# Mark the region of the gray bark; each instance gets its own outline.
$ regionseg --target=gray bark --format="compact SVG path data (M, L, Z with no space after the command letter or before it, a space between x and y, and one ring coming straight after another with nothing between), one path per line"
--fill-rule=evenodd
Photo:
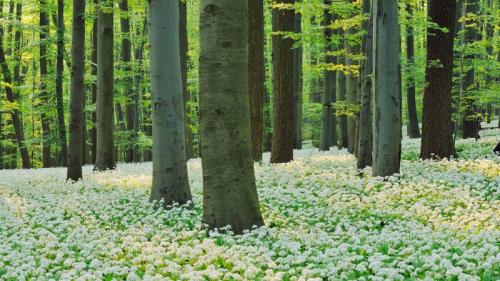
M335 124L331 124L334 122L334 110L332 107L332 102L334 101L336 93L336 72L334 71L324 70L324 89L322 97L322 112L321 127L320 146L320 150L324 151L328 151L335 142L331 139L333 134L336 138ZM329 52L333 51L332 44L332 40L333 30L327 27L332 24L333 18L330 9L332 4L332 0L324 0L325 7L324 16L325 36L326 46L325 52ZM330 64L336 64L336 58L331 55L325 55L325 63Z
M179 5L178 1L160 0L151 0L149 8L151 54L150 61L151 65L152 91L153 100L152 104L153 162L153 182L150 199L152 201L159 201L163 199L163 207L167 207L175 203L184 204L192 199L189 183L186 159L184 111L182 76L181 70L179 36Z
M203 214L203 221L210 229L219 228L230 225L235 233L241 233L246 229L250 229L255 225L263 225L263 220L260 212L254 173L251 140L248 88L248 24L247 20L248 10L248 0L202 0L200 11L200 103L201 147L204 189L203 194L204 209Z
M294 149L302 149L302 126L303 120L302 121L303 112L302 114L303 100L303 59L302 57L303 53L303 49L301 45L293 49L294 76L293 81L294 79ZM295 14L294 23L295 33L300 34L302 33L302 15L296 11ZM301 0L295 0L296 3L303 1Z
M112 10L113 1L107 0L101 0L99 4L106 8L99 8L97 18L97 96L96 107L97 129L97 142L96 161L94 170L102 171L115 168L114 125L113 119L114 115L113 97L114 85L114 81L113 32L113 8Z
M72 62L70 94L70 114L69 137L69 142L67 178L69 180L77 181L82 178L82 166L83 130L83 111L84 93L85 41L85 21L84 17L85 9L85 0L73 0L73 14L72 37Z
M393 0L374 0L374 25L373 29L374 39L373 61L374 71L374 85L373 92L374 96L373 115L373 176L388 176L400 172L401 136L402 138L401 109L401 87L400 64L400 32L397 19L398 11L397 1Z
M338 144L339 148L348 148L348 138L347 121L347 117L344 113L339 118L339 142ZM343 71L339 71L337 74L337 80L338 86L337 84L338 94L338 101L346 102L346 77ZM345 64L345 56L339 56L337 61L339 65ZM339 31L339 35L343 35L343 31Z

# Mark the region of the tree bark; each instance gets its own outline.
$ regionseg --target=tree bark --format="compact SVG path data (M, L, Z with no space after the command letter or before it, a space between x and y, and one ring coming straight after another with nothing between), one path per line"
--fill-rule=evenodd
M185 128L182 77L180 55L179 32L179 1L159 0L150 0L149 15L151 51L151 68L153 105L153 181L150 200L158 202L162 200L163 207L167 208L175 202L183 205L192 199L189 183L186 158Z
M64 55L64 35L65 31L64 22L64 0L57 0L58 5L57 22L57 45L56 88L57 117L58 124L58 128L59 140L61 148L61 153L62 165L65 166L67 165L68 154L68 150L66 134L66 130L64 116L63 88Z
M260 0L248 0L249 10L248 21L249 19L249 39L249 62L248 79L250 103L251 128L253 160L259 163L262 159L263 135L263 113L265 86L264 85L265 77L264 44L264 2Z
M255 225L260 226L264 224L260 211L255 181L252 153L250 115L248 91L248 0L202 0L200 10L200 91L201 145L203 176L203 221L211 229L224 227L230 225L233 232L239 234Z
M4 32L3 27L4 26L0 25L0 65L3 75L3 81L8 85L13 85L14 87L14 91L12 86L4 86L6 94L7 100L11 103L18 103L19 95L18 90L17 83L14 86L13 82L12 74L6 60L4 47L3 42L3 38ZM12 110L11 115L18 147L22 160L22 164L23 168L27 169L31 168L31 163L28 150L25 144L24 131L20 115L20 112L18 106ZM15 38L16 42L20 42L21 32L20 30L16 30ZM17 10L18 8L16 17L20 18L22 10L22 5L18 3ZM11 165L11 168L15 168L15 166ZM19 62L15 63L18 64Z
M346 76L346 100L349 107L353 106L357 103L359 87L359 74L354 72L355 71L350 71ZM346 38L352 37L356 32L355 28L351 26L347 31L345 42L345 47L346 53L345 64L349 69L349 67L357 65L357 62L351 57L358 54L360 50L356 42L350 41ZM356 145L356 129L357 115L352 115L347 117L348 151L356 155L355 151L357 150Z
M420 138L421 136L420 132L417 112L416 99L415 78L414 80L415 72L413 71L415 62L414 55L414 32L411 20L413 10L410 3L406 3L406 8L408 15L408 19L406 29L406 36L407 58L407 67L408 71L407 80L407 106L408 114L407 129L407 133L410 138Z
M428 10L428 16L431 21L435 23L441 28L446 28L448 32L430 27L428 29L427 50L426 86L424 91L421 153L420 158L427 159L436 157L441 158L449 158L456 154L453 139L453 126L451 117L452 109L452 80L453 58L453 38L455 22L455 18L456 0L439 1L435 0L430 0ZM437 67L432 65L438 61L442 66Z
M369 19L364 22L363 26L367 33L363 38L362 44L363 52L366 56L366 58L363 62L361 72L361 88L360 92L361 96L361 103L359 123L359 144L357 162L357 168L361 169L372 165L373 139L372 128L372 101L372 89L373 85L372 81L373 69L373 12L370 4L371 0L363 0L363 12L365 15L369 15Z
M179 5L179 31L180 49L181 67L182 75L183 91L185 114L186 150L187 159L194 158L193 141L193 132L191 128L190 108L191 108L189 103L191 99L191 94L188 88L188 80L187 82L188 74L188 44L187 17L187 7L186 2L180 0Z
M394 0L374 0L374 26L373 30L374 38L373 62L374 70L374 100L373 111L374 115L373 126L373 176L389 176L400 172L401 141L402 133L401 88L400 57L400 31L397 18L398 14L398 3Z
M296 149L302 149L302 126L303 120L302 121L303 112L302 114L303 100L303 59L302 57L303 53L303 49L301 44L293 49L293 68L294 94L294 114L293 112L294 120L294 142L293 147ZM294 31L297 35L302 33L302 16L300 11L295 11L294 22ZM295 0L295 4L303 1L301 0Z
M69 137L69 149L68 160L67 179L75 181L82 179L82 150L84 141L83 136L83 106L85 92L84 91L85 43L85 0L73 0L73 14L72 37L72 60L70 98L70 114Z
M293 160L293 139L294 112L293 108L294 104L293 57L293 39L281 33L290 33L294 31L294 20L295 16L293 8L281 9L274 8L272 12L272 20L273 32L278 33L272 36L273 68L273 78L274 118L271 163L285 163ZM295 0L278 0L277 4L293 4Z
M347 115L343 114L339 116L339 135L340 139L338 144L339 148L348 148L348 138L347 119ZM338 94L338 101L342 102L346 102L346 77L343 71L339 71L337 74L337 80L338 86L337 84ZM345 56L338 56L338 65L345 65ZM340 29L339 34L342 39L343 36L343 31ZM339 44L342 45L342 42Z
M50 132L50 118L47 116L45 108L49 100L46 81L47 81L48 72L47 53L47 49L49 29L49 21L47 11L47 4L46 0L40 0L40 17L39 21L40 31L40 44L39 48L40 70L41 81L40 86L40 98L42 102L41 116L42 132L42 157L43 167L51 167L51 155Z
M331 130L336 127L333 123L334 110L332 107L332 102L334 101L336 93L336 72L327 69L323 71L324 87L322 98L322 112L321 127L320 146L320 150L327 152L334 143L331 136L336 133L335 130ZM329 27L333 21L333 17L330 10L332 5L332 0L325 0L324 3L325 7L324 16L324 24L325 30L324 34L326 43L325 56L325 64L336 64L337 58L328 53L333 51L332 40L333 30Z
M100 0L101 7L98 8L97 23L97 100L96 104L97 130L97 148L96 161L94 170L101 171L115 168L114 125L113 119L114 115L113 99L114 83L113 40L113 11L112 6L113 2L109 0Z
M91 51L91 60L92 64L91 67L91 73L92 77L97 77L97 32L98 34L97 27L97 18L95 18L93 22L92 42ZM93 165L96 163L97 155L97 109L95 108L92 112L92 124L91 135L92 157L91 161ZM97 79L92 81L91 92L91 96L92 102L97 108ZM94 6L97 9L98 0L93 0ZM97 10L93 11L97 14Z

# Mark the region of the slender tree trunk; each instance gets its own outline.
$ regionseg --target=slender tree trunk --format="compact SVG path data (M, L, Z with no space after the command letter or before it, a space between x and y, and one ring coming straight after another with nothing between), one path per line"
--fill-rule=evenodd
M97 77L97 18L95 18L93 22L92 42L91 51L91 63L92 61L91 69L91 73L92 77ZM91 146L92 146L92 158L91 160L92 164L96 164L97 154L97 111L95 108L92 112ZM92 104L96 107L97 103L97 79L95 78L92 83L91 90L91 99ZM94 0L94 6L97 9L98 0ZM97 14L97 10L93 11Z
M188 88L188 84L187 80L188 76L188 44L187 17L187 6L185 1L179 1L179 34L181 67L182 75L184 108L185 116L186 148L187 159L194 158L193 141L193 132L191 128L190 107L191 94Z
M332 121L334 113L333 114L332 102L335 96L336 86L336 72L327 69L323 71L324 78L324 89L322 97L322 112L321 127L320 146L320 150L324 151L328 151L333 144L331 137L335 132L332 132ZM324 16L324 22L325 30L324 34L326 43L326 47L325 51L327 54L325 57L325 64L336 64L336 58L330 54L333 50L332 45L332 40L333 30L329 27L333 21L333 17L330 10L332 5L332 0L325 0L324 3L325 7Z
M249 10L249 36L249 62L248 79L250 103L251 128L252 142L253 159L258 162L262 160L263 134L263 117L264 96L265 90L264 83L265 79L264 42L264 2L260 0L248 0Z
M349 106L353 106L357 103L359 87L359 74L351 71L346 75L346 99ZM357 64L357 62L351 58L359 53L359 46L354 42L349 40L348 38L353 36L356 31L352 26L347 31L345 42L346 54L345 64L348 68ZM348 150L352 154L356 155L355 151L357 150L356 145L356 126L357 116L353 115L347 117Z
M24 130L22 124L19 108L17 107L11 110L12 124L14 129L18 147L22 160L22 164L23 168L27 169L31 168L31 163L28 150L25 144L24 134ZM3 42L3 37L4 33L2 24L0 27L0 67L2 71L3 75L3 81L8 85L13 85L13 81L12 74L6 60L4 47ZM15 93L12 87L8 87L4 86L7 99L10 103L18 103L18 87L13 87L16 91ZM21 18L22 5L18 4L17 18ZM17 30L15 37L20 39L21 31ZM10 165L10 168L15 168L15 165ZM3 15L2 11L0 11L0 15ZM16 83L14 86L18 85Z
M3 114L4 113L0 112L0 170L5 169L4 164L4 148L3 143L4 139L3 130ZM0 0L0 8L3 9L3 2ZM0 99L2 99L2 97L0 94Z
M464 60L470 64L470 68L466 72L463 78L462 89L463 95L461 100L462 102L462 112L460 113L462 116L462 136L464 139L471 138L479 138L479 129L481 121L475 105L477 97L477 85L475 81L475 71L473 61L477 56L469 51L465 51ZM471 46L474 42L478 40L478 28L476 20L472 19L468 19L464 23L465 28L464 43L466 50L470 50L474 46ZM477 15L479 10L479 5L478 0L465 0L465 15L472 14Z
M203 191L203 221L211 229L224 227L230 225L233 232L239 234L255 225L260 226L264 223L260 212L253 165L248 87L248 0L202 0L200 11L200 88L201 146L204 190Z
M363 24L365 30L367 30L367 35L364 36L362 44L363 52L366 56L366 58L363 62L361 72L361 88L360 92L361 96L361 103L359 123L359 143L357 163L357 168L361 169L372 165L373 139L372 128L372 101L372 89L373 85L372 81L373 69L373 12L370 4L371 0L363 0L363 12L365 15L369 15L369 19Z
M142 83L144 74L143 63L145 39L135 40L140 42L139 43L135 50L135 58L137 67L135 68L134 87L136 92L141 93L135 96L135 100L136 114L135 118L136 128L143 131L149 136L152 136L149 128L150 126L143 125L141 130L140 121L140 113L141 111L139 105L142 101L144 97L144 90L145 88ZM137 38L143 38L147 36L147 24L148 22L147 17L144 17L142 28L137 28ZM143 159L146 161L151 161L151 151L148 147L143 152ZM144 124L145 117L144 116L146 114L142 114L142 124ZM149 112L151 111L151 107L144 107Z
M137 128L134 127L135 109L134 102L136 93L132 86L132 76L130 62L131 64L131 52L130 29L129 11L128 4L128 0L120 0L120 8L121 12L120 23L122 40L121 43L121 58L123 65L124 78L122 82L126 85L124 88L124 94L127 98L126 105L126 129L130 135L126 151L125 162L133 162L137 160Z
M113 118L114 114L113 100L114 82L113 42L113 11L112 6L113 2L108 0L101 0L99 4L103 5L98 9L97 22L97 63L98 67L97 72L97 101L96 105L97 115L97 155L94 170L102 171L115 168L114 126Z
M435 23L441 28L447 28L448 32L428 26L427 51L426 84L423 102L423 118L421 150L421 158L427 159L435 157L442 158L449 158L456 154L453 139L453 126L451 117L452 109L452 80L453 58L453 49L456 1L452 0L441 1L435 0L430 0L428 10L428 16L431 21ZM441 65L438 67L432 65L438 60Z
M302 127L303 119L302 121L303 93L303 51L302 44L293 49L294 77L294 120L294 145L293 145L295 149L302 149ZM295 11L294 22L294 31L297 35L302 33L302 16L300 11ZM295 0L295 4L303 1L301 0Z
M294 10L290 8L286 9L279 9L275 8L272 12L272 18L273 32L277 32L273 37L273 76L274 118L271 163L285 163L293 160L293 133L294 113L293 108L294 104L293 57L293 39L278 33L286 32L294 32L294 19L295 17ZM277 4L293 4L295 0L278 0Z
M347 120L347 116L343 113L339 118L339 145L338 143L339 148L348 148L348 137ZM338 99L341 103L346 101L346 77L343 71L339 71L337 75L337 79ZM338 65L345 65L345 56L338 56ZM342 39L343 35L343 31L339 31L339 35Z
M48 71L47 50L49 27L49 21L47 11L47 4L46 0L40 0L40 19L39 23L40 29L40 47L39 45L40 53L39 52L40 60L40 74L41 78L40 89L40 98L43 104L41 111L42 136L43 140L42 151L42 157L43 167L51 167L51 154L50 131L50 120L45 111L49 100L46 81L47 81Z
M167 208L175 202L184 204L192 199L189 183L186 160L184 106L183 99L183 89L180 56L179 31L179 1L159 0L151 0L149 11L151 51L151 67L153 107L153 182L150 200L158 202L163 199L163 207Z
M400 56L400 31L397 18L398 14L398 2L395 0L374 0L374 26L373 30L374 36L373 61L374 71L374 102L373 111L374 115L373 126L373 176L389 176L400 171L401 142L402 132L401 89Z
M408 71L407 80L407 102L408 114L407 129L407 133L410 138L421 138L420 132L418 118L417 114L415 82L415 72L413 71L415 59L414 58L414 32L411 19L413 13L412 8L410 3L406 3L406 7L408 15L408 19L406 29L407 64Z
M65 30L64 23L64 0L57 0L58 5L57 22L58 27L57 34L57 50L56 91L57 113L58 127L59 139L61 147L61 153L63 167L67 165L68 149L67 145L66 132L64 117L63 89L63 82L64 60L64 34Z
M72 60L70 98L70 114L69 137L69 146L67 178L69 180L77 181L82 178L82 149L84 140L83 137L83 130L82 126L84 121L83 117L84 87L85 47L85 0L73 0L73 14L72 37Z

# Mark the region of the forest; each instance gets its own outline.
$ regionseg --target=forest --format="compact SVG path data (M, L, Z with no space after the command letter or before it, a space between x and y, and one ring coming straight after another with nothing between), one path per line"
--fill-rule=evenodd
M277 280L289 281L352 280L407 280L500 281L500 2L496 0L33 0L0 0L0 281L29 280Z

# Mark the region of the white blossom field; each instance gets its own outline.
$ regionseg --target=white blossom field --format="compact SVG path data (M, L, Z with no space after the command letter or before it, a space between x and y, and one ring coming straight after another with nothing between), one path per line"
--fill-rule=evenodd
M202 184L201 163L199 159L189 160L190 183L194 196L194 207L157 210L148 201L151 182L151 163L137 164L120 164L115 172L93 173L91 165L84 168L85 181L74 184L65 182L65 168L0 171L0 280L352 280L471 280L500 281L500 158L490 151L500 139L500 129L484 130L481 140L457 140L458 160L433 162L418 160L419 140L404 140L401 175L386 179L372 178L370 169L360 172L355 169L355 158L340 150L323 153L313 148L295 152L295 162L280 165L256 164L257 184L261 208L266 225L239 236L207 232L201 223L202 207Z

